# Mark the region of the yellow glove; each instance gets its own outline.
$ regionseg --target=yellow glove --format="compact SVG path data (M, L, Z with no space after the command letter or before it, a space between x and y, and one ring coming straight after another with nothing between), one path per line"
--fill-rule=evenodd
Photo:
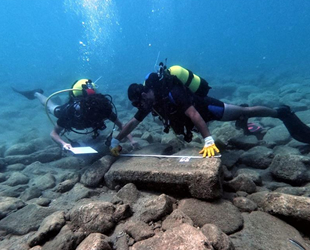
M203 158L207 157L206 156L210 157L215 156L215 152L218 153L219 153L219 149L216 146L212 137L213 136L209 136L205 138L204 137L205 143L205 144L203 148L199 153L199 154L203 154Z
M118 140L114 138L112 138L111 143L110 152L111 152L113 156L119 156L120 152L121 152L122 148L119 144L119 140Z

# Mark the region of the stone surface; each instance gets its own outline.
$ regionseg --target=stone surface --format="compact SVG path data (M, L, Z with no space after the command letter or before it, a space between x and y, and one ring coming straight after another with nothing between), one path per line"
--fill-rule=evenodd
M192 159L188 162L179 162L180 158L171 158L133 157L124 157L117 160L112 166L105 176L105 180L108 187L113 188L117 185L124 185L127 183L133 183L139 188L150 189L164 191L167 193L171 192L184 194L189 193L192 197L204 199L214 199L220 197L222 194L222 171L219 158L203 159ZM197 149L187 150L179 152L178 155L197 155Z
M171 214L167 216L167 218L163 221L162 225L162 229L166 231L166 230L179 226L184 223L188 224L192 226L194 224L190 217L188 216L183 212L179 209L175 209Z
M257 209L257 204L256 204L252 201L251 200L246 198L247 197L235 197L233 200L233 204L242 212L251 212Z
M191 218L195 226L201 227L206 224L213 224L219 227L224 233L229 234L233 233L242 228L243 223L243 219L238 209L234 206L233 206L231 202L225 200L221 200L210 202L201 201L194 199L184 199L179 202L179 206L178 208Z
M249 193L254 193L256 190L256 186L253 180L249 176L244 174L240 174L232 180L225 183L225 186L229 187L231 189L236 192L239 191L243 191Z
M148 200L150 201L145 202L139 211L136 211L136 216L141 220L145 222L157 221L173 211L173 204L174 200L170 197L164 194L162 194L154 199Z
M112 203L108 202L95 201L82 205L77 205L70 210L68 216L73 226L77 228L82 228L85 232L90 233L96 233L96 232L104 234L109 233L112 228L117 224L120 219L124 219L124 217L128 216L127 209L123 210L123 217L120 213L118 208L121 206L114 206Z
M310 175L308 170L310 165L310 157L308 157L297 155L276 155L276 156L273 160L270 166L270 170L274 178L281 181L292 184L297 185L301 185L308 181L310 181Z
M5 217L9 214L25 206L26 204L20 199L8 197L1 197L0 195L0 219L4 218Z
M310 197L305 197L295 196L281 193L273 192L262 192L252 195L248 196L248 198L254 201L263 211L280 216L282 216L297 222L300 221L307 225L310 225L310 209L309 211L310 203Z
M220 230L216 225L212 224L205 224L201 229L202 233L206 236L209 243L213 246L215 250L233 250L235 249L233 244L229 237Z
M6 232L6 234L22 235L27 234L27 233L32 231L36 231L39 227L44 218L53 213L56 210L49 208L45 208L32 204L30 204L13 213L12 213L3 219L1 221L0 226L0 230L2 230Z
M243 250L265 249L272 250L288 250L299 249L290 242L289 239L293 239L297 241L306 247L306 244L297 230L288 224L281 220L273 216L263 212L256 211L249 214L245 213L242 214L244 218L244 226L242 230L230 236L236 250Z
M273 150L263 146L258 146L245 151L240 157L240 162L243 163L252 168L263 169L264 169L268 168L271 162L274 155L273 154Z
M45 218L42 222L39 229L35 234L30 240L27 244L31 247L33 247L37 245L42 245L51 238L55 236L61 229L65 224L65 215L63 211L58 211L54 213Z
M125 232L129 235L137 242L151 237L154 236L154 232L149 225L142 221L130 221L125 223Z
M164 234L159 234L153 237L143 241L138 242L133 245L131 249L134 250L144 250L148 249L165 250L179 250L183 249L194 250L213 250L213 248L208 245L206 236L199 230L187 224L183 224L168 230Z
M77 250L110 250L112 249L108 243L108 237L102 234L98 233L92 233L80 243L76 249Z
M70 226L65 225L61 230L56 236L56 237L44 244L42 248L44 250L54 250L58 249L65 250L71 250L76 249L77 246L84 240L85 236L84 232L78 231L74 231L74 232L68 227Z
M116 159L116 158L109 155L103 157L97 161L93 163L90 167L86 167L86 169L82 175L81 178L81 183L85 185L87 187L96 187L104 184L104 176L111 166Z

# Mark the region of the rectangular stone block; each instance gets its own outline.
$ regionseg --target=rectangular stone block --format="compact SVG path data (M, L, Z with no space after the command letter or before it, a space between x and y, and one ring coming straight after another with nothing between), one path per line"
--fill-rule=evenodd
M120 157L111 167L105 176L105 182L108 187L113 189L118 185L122 186L128 183L133 183L140 189L154 190L168 193L175 193L187 196L189 193L191 197L202 199L214 199L219 198L222 194L222 171L220 158L210 158L192 159L188 162L179 162L180 158L167 158L145 157ZM197 155L197 148L193 151L187 149L177 153L177 155Z

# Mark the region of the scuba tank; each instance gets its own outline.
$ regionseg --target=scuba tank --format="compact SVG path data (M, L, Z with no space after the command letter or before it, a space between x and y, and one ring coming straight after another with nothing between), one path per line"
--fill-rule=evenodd
M173 66L172 66L167 70L170 75L174 75L175 76L181 81L183 85L190 89L190 91L194 93L199 96L203 97L207 96L208 93L211 88L206 80L194 74L193 73L193 72L182 67L177 65Z
M75 98L73 97L85 96L96 93L96 87L95 83L94 83L89 79L82 79L75 81L72 86L71 89L76 89L71 92L70 93L70 97Z

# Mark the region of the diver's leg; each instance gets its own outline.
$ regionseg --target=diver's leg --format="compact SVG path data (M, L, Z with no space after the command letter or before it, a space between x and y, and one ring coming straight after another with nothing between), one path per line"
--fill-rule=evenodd
M28 99L31 100L35 99L35 93L38 93L43 94L43 90L41 89L36 89L28 91L22 91L13 87L12 86L13 91L14 91L22 95Z
M246 134L251 134L253 133L249 131L248 126L248 118L253 117L274 117L274 118L278 116L277 111L273 109L267 107L261 106L248 107L247 105L240 105L242 106L228 104L224 103L224 112L221 121L236 121L235 125L237 129L242 129L245 135Z
M261 106L246 107L242 106L234 105L225 103L224 106L224 112L221 121L232 121L242 119L246 119L252 117L271 117L276 118L278 117L278 113L276 109L272 109L267 107Z
M282 106L276 109L273 109L262 106L246 107L228 104L224 104L224 111L223 116L221 120L222 121L244 120L247 127L247 119L251 117L271 117L280 119L288 130L290 134L295 140L306 143L310 144L310 128L299 119L291 110L289 106ZM243 130L246 131L246 129L244 126Z
M43 106L45 106L47 99L47 97L42 94L38 92L37 91L34 95L40 102ZM53 102L50 100L49 99L47 106L49 113L52 113L50 114L54 115L54 111L57 106L60 106L58 105L57 105Z
M292 112L289 106L287 106L283 105L277 109L278 116L277 116L284 124L292 137L296 140L305 143L310 144L310 128L298 118L294 112Z

